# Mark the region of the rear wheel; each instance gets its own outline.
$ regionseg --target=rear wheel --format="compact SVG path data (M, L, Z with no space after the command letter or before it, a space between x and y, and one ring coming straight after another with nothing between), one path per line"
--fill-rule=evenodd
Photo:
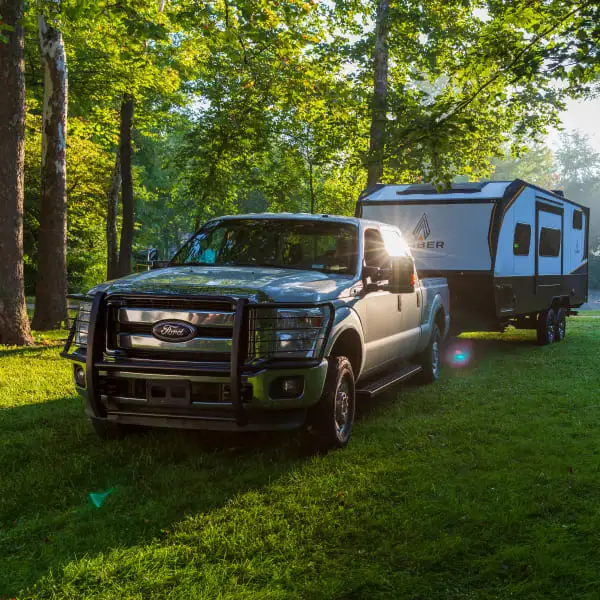
M543 345L552 344L555 340L555 334L556 312L551 308L539 312L537 323L537 340L538 344Z
M420 377L423 382L428 383L433 383L439 379L441 363L441 353L440 349L441 343L441 334L438 325L434 323L429 343L427 347L419 357L418 362L422 367L422 371Z
M349 442L355 415L355 382L352 367L347 357L330 357L329 366L323 393L317 405L313 407L310 421L311 429L317 436L320 449L327 451L333 449L345 447Z
M556 314L555 321L555 341L558 342L564 340L566 333L566 312L563 308L559 308Z

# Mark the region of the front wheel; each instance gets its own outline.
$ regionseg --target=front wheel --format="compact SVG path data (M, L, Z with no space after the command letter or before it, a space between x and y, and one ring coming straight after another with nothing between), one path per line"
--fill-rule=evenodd
M347 357L330 357L329 365L323 393L318 403L313 407L310 422L312 431L316 434L320 448L325 451L345 447L349 442L355 415L355 382L352 367Z

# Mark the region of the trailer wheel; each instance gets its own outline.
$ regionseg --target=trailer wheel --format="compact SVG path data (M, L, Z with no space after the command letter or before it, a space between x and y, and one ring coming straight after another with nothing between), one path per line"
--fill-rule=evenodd
M538 316L537 325L537 340L538 344L543 345L552 344L555 340L555 333L556 315L553 309L549 308L540 312Z
M422 371L419 376L422 382L427 383L432 383L438 380L440 372L441 360L441 353L440 349L441 343L441 335L438 325L434 323L431 333L431 337L428 345L418 358L418 362L422 367Z
M555 341L558 342L564 340L566 333L566 312L563 308L559 308L556 314L555 321Z
M316 435L320 450L326 451L345 447L349 442L355 415L355 382L351 362L345 357L330 357L328 370L323 393L318 403L312 408L309 421L312 430Z

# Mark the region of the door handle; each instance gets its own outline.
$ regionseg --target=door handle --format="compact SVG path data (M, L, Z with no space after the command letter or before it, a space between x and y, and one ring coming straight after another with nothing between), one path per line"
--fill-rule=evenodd
M398 294L397 297L397 307L399 312L401 312L402 308L402 295Z

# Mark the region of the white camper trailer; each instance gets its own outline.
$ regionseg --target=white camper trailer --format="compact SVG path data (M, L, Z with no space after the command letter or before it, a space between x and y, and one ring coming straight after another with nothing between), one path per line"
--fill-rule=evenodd
M432 185L378 185L362 194L357 204L357 216L396 225L410 239L418 272L427 277L442 276L448 278L454 331L503 330L509 323L521 328L537 329L539 343L550 343L565 336L565 315L587 301L589 209L563 197L562 193L548 191L520 180L456 184L440 193Z

